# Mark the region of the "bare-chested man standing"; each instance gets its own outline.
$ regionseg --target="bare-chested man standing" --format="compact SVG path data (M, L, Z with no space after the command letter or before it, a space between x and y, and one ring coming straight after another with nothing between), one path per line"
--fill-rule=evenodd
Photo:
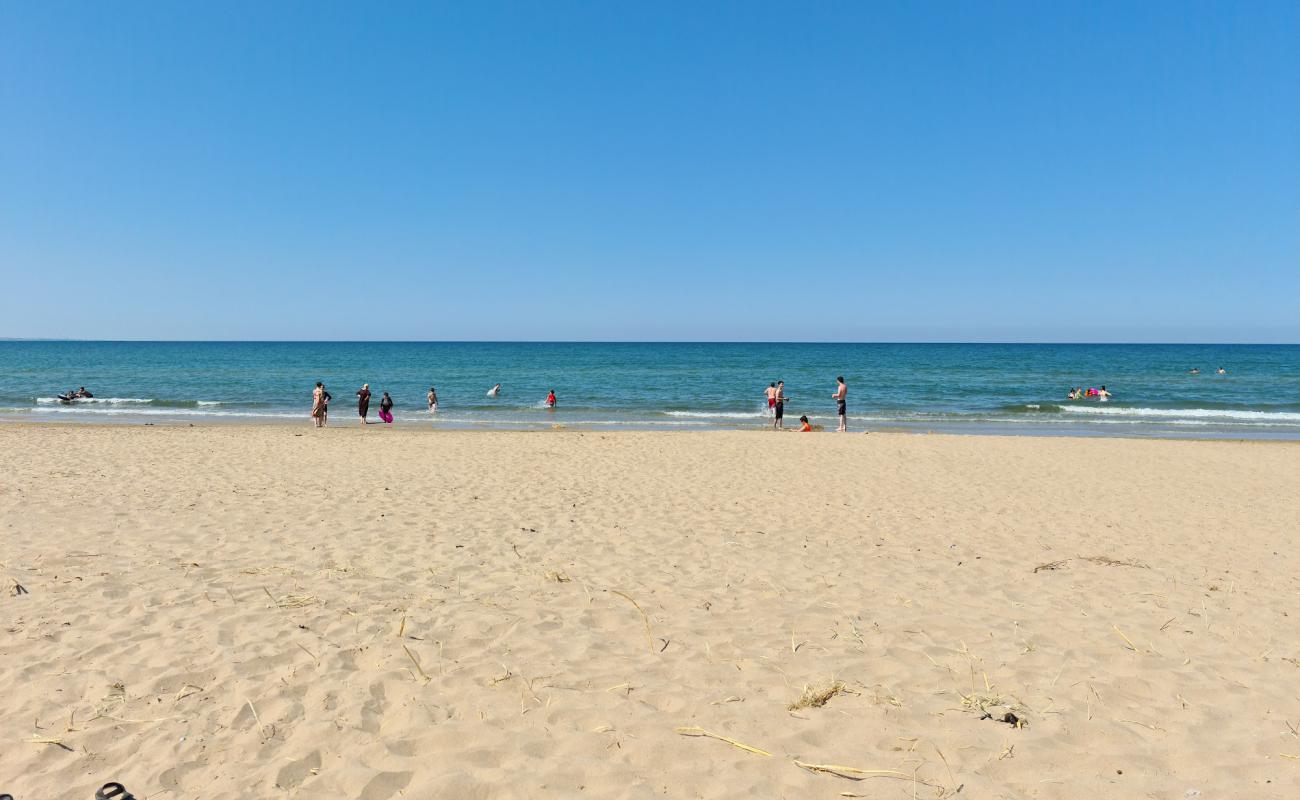
M846 432L846 409L847 387L843 375L837 378L837 388L833 398L837 401L838 425L837 432Z

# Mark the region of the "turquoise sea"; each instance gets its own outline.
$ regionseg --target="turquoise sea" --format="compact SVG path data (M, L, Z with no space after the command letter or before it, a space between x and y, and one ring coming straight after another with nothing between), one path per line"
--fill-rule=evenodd
M307 416L313 383L323 381L333 396L329 424L356 424L355 391L366 381L373 391L372 422L383 390L392 393L397 424L460 428L533 428L746 429L768 425L762 390L772 381L786 381L788 423L807 413L816 424L835 427L833 393L837 374L848 380L850 429L1033 434L1300 439L1300 345L850 344L750 343L557 343L135 342L0 341L0 420L124 423L310 422ZM1110 403L1065 400L1069 388L1105 385L1115 397ZM95 399L64 406L55 396L84 385ZM430 386L438 387L439 413L430 415L423 400ZM547 410L541 401L552 387L560 400L556 410ZM485 394L495 382L503 386L495 400Z

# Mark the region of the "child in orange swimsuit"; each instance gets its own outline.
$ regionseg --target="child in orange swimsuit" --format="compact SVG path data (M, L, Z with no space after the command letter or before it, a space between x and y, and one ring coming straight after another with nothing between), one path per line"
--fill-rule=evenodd
M800 424L801 422L800 432L813 432L807 416L805 415L800 417Z

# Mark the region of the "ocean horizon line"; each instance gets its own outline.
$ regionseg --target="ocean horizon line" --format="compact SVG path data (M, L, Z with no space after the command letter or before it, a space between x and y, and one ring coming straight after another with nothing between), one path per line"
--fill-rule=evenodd
M837 340L776 340L644 339L175 339L12 337L0 337L0 343L15 343L158 344L311 344L426 344L595 345L784 345L855 346L896 345L941 346L1057 346L1104 347L1161 346L1176 347L1300 347L1300 341L1123 341L977 340L885 340L863 341Z

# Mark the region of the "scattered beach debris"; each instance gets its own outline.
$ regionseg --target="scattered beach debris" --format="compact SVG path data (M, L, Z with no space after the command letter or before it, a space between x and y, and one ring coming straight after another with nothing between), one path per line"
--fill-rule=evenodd
M986 711L980 718L981 720L990 719L1008 724L1017 729L1027 727L1027 721L1010 711L1006 712L1000 717L996 717L991 713Z
M421 679L423 679L426 684L431 682L432 678L425 672L416 657L406 645L402 645L403 649L413 664Z
M606 590L623 598L633 605L643 618L647 643L651 651L655 651L649 618L639 604L633 598L619 590L611 589Z
M123 682L116 682L110 686L108 691L102 699L94 706L95 718L112 717L113 713L120 713L128 701L126 688Z
M31 593L22 584L15 580L12 582L11 593L15 597Z
M173 699L174 703L192 695L202 693L207 690L203 687L197 686L186 682L178 691L176 695Z
M959 693L964 707L979 714L978 720L991 720L1008 724L1017 729L1022 729L1028 726L1028 721L1024 715L1024 707L991 690L987 692L973 692L968 695Z
M28 743L53 745L69 752L74 752L73 748L69 746L59 739L34 735L26 740Z
M1167 732L1165 728L1135 720L1125 719L1116 719L1115 721L1122 723L1139 725L1140 726L1156 732Z
M1075 561L1085 561L1100 566L1123 566L1142 569L1150 569L1149 565L1137 559L1115 559L1108 556L1099 555L1095 556L1069 558L1037 565L1033 570L1034 573L1059 570L1068 564Z
M490 687L495 686L500 683L510 680L516 676L514 674L506 665L502 664L502 669L504 670L504 674L498 677L492 678L489 681L486 685Z
M739 749L765 757L773 757L770 752L745 744L734 739L711 732L698 727L677 727L674 732L684 736L712 738L729 744Z
M258 729L259 736L264 740L270 739L274 734L274 727L270 727L270 733L267 732L267 727L263 724L257 711L251 700L246 700L246 704L251 712Z
M1137 653L1138 648L1127 635L1124 634L1116 625L1112 625L1113 630L1123 639L1126 644L1127 648Z
M814 764L795 759L793 763L797 766L811 772L828 774L854 781L860 781L869 778L889 778L909 781L921 785L938 788L942 788L937 784L921 779L915 775L895 770L871 769L866 769L830 764Z
M273 596L264 586L264 591L277 607L283 609L300 608L317 604L319 601L315 595L302 595L288 594L277 597Z
M240 570L240 574L251 575L263 575L272 573L276 573L286 575L295 575L295 570L289 567L281 565L269 565L271 566L249 567Z
M873 693L873 702L877 705L887 705L902 709L903 704L900 698L892 693L892 691L881 685L878 684L872 687Z
M833 698L838 695L849 691L847 687L841 680L831 680L824 686L818 687L811 685L805 685L801 697L787 707L790 712L806 708L822 708Z
M544 577L546 580L558 583L567 583L573 581L565 572L558 570L553 570L545 573Z

